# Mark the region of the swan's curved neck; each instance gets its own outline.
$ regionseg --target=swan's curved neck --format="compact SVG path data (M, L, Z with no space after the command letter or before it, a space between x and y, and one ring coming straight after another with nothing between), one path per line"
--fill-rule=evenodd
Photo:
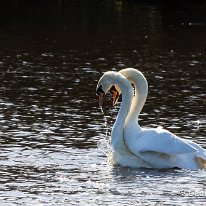
M132 74L131 76L128 76L128 78L133 84L134 82L135 88L135 96L133 99L131 108L128 116L126 121L129 122L134 122L138 123L138 118L141 111L145 103L147 97L148 91L148 85L147 81L143 75L143 74L139 72L138 71L136 75Z
M122 92L122 101L120 109L116 120L114 125L112 129L111 142L113 149L121 149L122 145L124 145L123 133L123 129L127 115L128 115L132 103L133 95L133 90L130 84L130 82L128 87L125 87L125 85L118 84Z

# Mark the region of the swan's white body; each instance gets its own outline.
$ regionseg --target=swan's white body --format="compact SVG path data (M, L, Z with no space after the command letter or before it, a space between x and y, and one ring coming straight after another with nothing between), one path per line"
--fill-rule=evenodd
M145 161L149 165L154 168L171 168L178 167L178 168L195 170L200 169L206 169L206 153L204 149L200 146L192 141L186 140L180 138L168 131L160 127L147 129L145 128L141 128L138 123L138 117L143 107L147 97L148 89L148 85L146 80L142 73L137 70L130 68L119 71L135 85L135 96L133 100L131 108L124 125L124 134L125 144L131 153ZM122 118L121 117L119 112L118 118ZM123 103L121 107L124 107Z
M101 78L98 83L97 88L101 87L105 93L110 89L112 85L117 84L120 88L123 93L122 102L121 107L119 111L118 116L112 129L111 139L112 149L112 160L111 160L113 164L117 164L121 166L137 168L145 167L150 168L150 166L137 156L133 154L130 152L125 144L125 141L123 135L123 129L127 115L128 115L130 107L132 102L133 96L133 90L131 85L129 81L124 77L120 74L115 72L106 72Z

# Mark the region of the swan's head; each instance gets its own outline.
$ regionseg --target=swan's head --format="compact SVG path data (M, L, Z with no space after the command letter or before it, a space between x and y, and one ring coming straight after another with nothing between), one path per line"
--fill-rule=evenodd
M127 69L123 69L118 72L119 73L125 77L130 81L132 85L134 90L138 88L138 89L142 88L143 89L147 92L148 88L147 81L143 74L139 70L132 68L125 68ZM114 90L116 89L120 94L121 92L121 91L119 87L117 86L119 85L114 85ZM135 91L136 94L139 91Z
M120 73L128 79L128 80L133 81L133 78L138 75L138 76L142 75L142 73L136 69L132 68L126 68L119 71L119 73Z
M100 79L97 85L96 92L96 93L99 97L99 102L100 106L102 105L104 98L106 94L106 93L110 92L113 96L113 105L115 105L118 100L119 96L121 92L121 91L118 85L117 86L117 82L122 84L125 78L119 73L111 71L108 72L104 73L102 77Z

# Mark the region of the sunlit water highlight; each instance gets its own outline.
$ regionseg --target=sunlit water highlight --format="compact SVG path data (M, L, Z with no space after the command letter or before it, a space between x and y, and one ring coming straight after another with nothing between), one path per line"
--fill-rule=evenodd
M95 92L97 82L104 72L108 70L118 71L126 67L132 67L140 69L146 77L149 83L149 95L145 106L140 117L141 126L156 127L160 125L183 138L191 139L206 148L205 90L206 86L206 50L205 3L191 3L174 6L170 4L148 4L135 1L97 1L90 3L83 1L67 1L61 0L47 4L28 1L17 5L17 1L6 3L1 7L0 60L0 206L33 205L42 206L90 205L205 205L206 171L169 170L165 171L155 170L141 170L117 167L108 164L106 155L110 149L108 144L111 128L115 119L119 106L115 108L105 105L103 110L109 124L105 130L105 120L99 107Z

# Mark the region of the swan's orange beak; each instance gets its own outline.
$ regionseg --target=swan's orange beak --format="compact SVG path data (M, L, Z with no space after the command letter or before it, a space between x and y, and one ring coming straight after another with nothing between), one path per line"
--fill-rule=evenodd
M110 90L111 95L112 93L113 99L113 103L112 101L113 106L116 105L117 101L118 103L119 96L120 96L118 91L116 90L115 86L112 86Z
M116 91L117 92L113 92L113 102L112 103L114 107L118 101L119 97L119 93Z
M104 100L105 94L105 93L102 89L102 85L100 85L96 91L97 96L98 94L99 100L99 106L102 106Z
M98 97L99 95L99 106L102 106L104 100L105 94L103 93L99 93Z

